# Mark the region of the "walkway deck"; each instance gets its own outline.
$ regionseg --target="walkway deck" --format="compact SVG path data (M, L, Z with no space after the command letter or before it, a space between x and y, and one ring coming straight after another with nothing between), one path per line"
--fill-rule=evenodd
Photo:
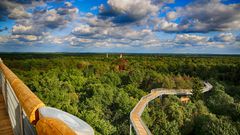
M151 135L151 133L148 128L143 121L142 122L141 116L144 110L144 109L150 101L160 96L165 95L189 95L193 94L190 92L193 90L189 89L170 89L159 88L151 90L151 93L141 98L141 99L138 103L134 108L130 114L130 119L133 126L135 130L137 135ZM204 93L212 89L212 85L209 83L204 83L205 85L204 89L203 87L202 93Z
M141 115L145 107L148 103L149 102L153 99L154 99L159 96L160 91L152 91L151 93L145 96L140 100L142 101L138 103L131 113L131 120L133 125L135 129L139 135L146 135L151 134L150 131L149 132L147 128L146 130L146 126L140 117L141 117Z
M0 91L0 135L13 135L13 131L11 125L8 113L7 113L5 105L3 96L1 92L1 88Z

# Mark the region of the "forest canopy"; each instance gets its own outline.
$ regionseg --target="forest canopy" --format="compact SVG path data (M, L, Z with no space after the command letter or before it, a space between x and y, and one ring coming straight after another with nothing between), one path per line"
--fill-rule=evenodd
M58 108L68 112L84 120L94 128L96 134L102 134L106 135L117 134L129 134L129 116L131 111L142 96L146 95L154 88L164 88L185 89L190 88L197 89L196 84L200 86L203 81L208 81L214 86L213 90L205 94L196 92L189 102L183 104L177 96L167 96L161 100L157 99L152 101L144 111L143 118L149 128L153 134L175 135L180 134L188 135L192 134L209 135L220 135L218 134L231 135L240 134L240 56L216 56L194 55L146 55L124 54L123 58L119 58L117 54L109 54L108 58L103 54L0 54L0 56L8 67L21 78L24 82L46 105Z

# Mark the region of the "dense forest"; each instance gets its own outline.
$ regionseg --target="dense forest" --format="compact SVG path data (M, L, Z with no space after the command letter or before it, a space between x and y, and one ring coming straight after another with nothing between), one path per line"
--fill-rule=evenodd
M147 54L143 55L135 54L124 54L123 58L119 58L119 54L109 54L109 58L102 54L0 54L0 56L8 67L13 70L46 105L61 109L79 117L91 125L94 129L96 134L108 135L113 134L120 135L129 134L129 116L131 111L142 96L146 95L154 88L192 88L195 80L209 81L214 87L210 92L200 95L196 98L192 97L190 102L182 103L177 96L168 96L163 98L163 100L157 99L153 100L144 111L143 118L149 128L154 135L174 135L181 134L188 135L192 134L207 135L240 135L240 56L200 55L167 55Z

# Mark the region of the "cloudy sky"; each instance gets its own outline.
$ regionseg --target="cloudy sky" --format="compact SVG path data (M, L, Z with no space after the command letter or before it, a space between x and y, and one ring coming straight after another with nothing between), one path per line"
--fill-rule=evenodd
M237 0L71 0L67 1L59 0L0 0L0 52L122 52L145 53L201 53L224 54L240 54L240 2Z

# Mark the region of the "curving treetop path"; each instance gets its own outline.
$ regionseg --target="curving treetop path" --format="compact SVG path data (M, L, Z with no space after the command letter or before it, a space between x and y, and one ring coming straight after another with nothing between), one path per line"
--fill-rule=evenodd
M142 122L141 116L144 109L149 102L154 99L160 96L167 95L192 95L191 91L193 90L191 89L172 89L156 88L158 89L154 89L150 91L152 92L147 95L142 97L141 99L134 108L131 112L130 115L130 119L131 123L133 126L135 130L137 135L151 135L151 133L150 131L143 121ZM204 93L212 89L212 85L210 83L206 82L204 84L205 86L202 91L202 93ZM130 132L131 134L131 131Z

